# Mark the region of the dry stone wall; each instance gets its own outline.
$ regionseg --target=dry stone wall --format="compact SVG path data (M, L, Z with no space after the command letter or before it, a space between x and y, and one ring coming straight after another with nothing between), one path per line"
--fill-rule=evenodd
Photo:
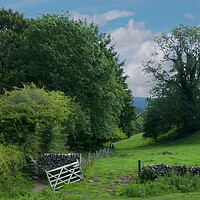
M33 179L36 179L45 174L45 168L47 171L53 169L69 164L77 161L78 160L80 164L81 162L81 154L60 154L48 153L44 153L43 155L42 153L39 159L39 160L38 164L37 161L32 158L32 156L29 156L26 158L27 168L31 173Z
M186 167L186 165L177 165L169 166L162 163L160 164L154 164L148 165L143 167L140 173L140 177L144 179L146 179L147 178L152 180L158 177L158 176L162 176L167 175L174 173L178 175L183 175L187 173L188 172L192 174L193 175L199 175L200 177L200 168L199 166L191 167Z
M60 154L48 153L44 153L46 154L41 154L41 156L39 160L38 168L39 174L43 174L45 171L45 169L48 170L54 169L60 167L77 161L78 159L80 163L81 161L81 154Z

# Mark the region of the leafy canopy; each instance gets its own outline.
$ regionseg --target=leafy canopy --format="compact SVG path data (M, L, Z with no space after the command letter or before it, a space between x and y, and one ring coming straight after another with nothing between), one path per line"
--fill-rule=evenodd
M97 148L107 141L112 140L116 132L120 133L122 131L128 136L132 135L133 129L132 121L136 118L134 107L132 104L132 94L125 82L127 77L123 75L123 67L124 63L119 61L117 54L111 44L111 39L110 35L100 33L98 27L93 24L88 24L84 21L76 21L72 20L67 12L60 14L48 14L39 16L35 19L27 20L27 28L21 28L22 33L20 39L15 46L11 50L6 58L11 67L4 73L0 73L2 77L1 82L0 89L5 88L9 90L14 86L22 87L22 82L26 83L32 82L39 87L45 86L48 91L58 90L75 99L81 112L79 112L80 121L85 121L82 126L76 119L76 127L73 128L68 141L70 145L75 144L81 144L81 148L86 149L93 149ZM83 120L82 116L85 116L85 120Z
M200 84L200 33L200 27L180 25L171 30L171 34L164 34L160 37L156 37L155 41L162 52L163 57L160 61L150 60L145 66L144 71L153 75L154 79L158 82L151 92L154 99L149 107L147 116L146 127L151 126L151 131L146 128L145 135L151 137L152 133L155 137L158 133L157 129L162 135L164 129L161 127L168 127L168 129L175 127L179 130L181 135L188 134L200 129L200 115L199 117L200 105L199 99L200 91L199 92ZM156 122L150 119L154 114ZM158 54L154 55L158 57Z

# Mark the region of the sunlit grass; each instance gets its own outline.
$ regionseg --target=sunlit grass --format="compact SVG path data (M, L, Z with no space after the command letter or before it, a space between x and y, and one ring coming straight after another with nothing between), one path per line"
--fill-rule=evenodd
M134 199L123 196L119 196L119 188L126 184L122 180L127 177L134 177L138 171L138 160L141 160L142 164L143 165L163 163L169 165L175 165L180 164L188 166L193 166L200 165L200 132L198 132L193 135L176 141L163 144L155 144L150 140L144 139L141 134L135 135L128 139L114 143L116 150L109 157L100 159L95 162L94 165L84 172L85 178L83 181L67 185L61 190L62 195L60 197L51 199L89 199L93 200L116 199ZM169 194L161 197L133 198L139 200L145 199L154 200L195 200L199 199L200 193L181 193ZM43 199L39 196L45 197L40 193L38 196L38 200ZM49 197L51 196L49 192Z
M152 141L150 139L146 139L142 137L142 133L140 134L138 134L131 137L127 139L119 141L120 142L117 142L114 144L117 150L125 150L129 149L132 150L138 147L146 146L147 145L151 143Z
M116 151L109 157L100 159L85 173L86 179L83 181L72 186L69 185L65 187L65 191L69 191L73 194L77 193L79 190L79 194L83 194L90 199L99 199L103 198L102 195L107 193L107 199L130 199L127 197L119 197L115 192L120 184L120 177L129 176L134 176L138 171L138 160L141 160L142 165L154 164L163 163L170 165L175 165L180 164L184 165L191 166L199 165L200 155L200 132L198 132L191 136L177 141L164 144L155 144L150 140L144 139L141 134L135 135L128 139L121 141L115 143ZM196 193L192 194L177 194L169 195L169 199L188 199L196 199ZM92 180L93 182L89 184L88 180ZM152 199L159 199L159 197L154 198Z

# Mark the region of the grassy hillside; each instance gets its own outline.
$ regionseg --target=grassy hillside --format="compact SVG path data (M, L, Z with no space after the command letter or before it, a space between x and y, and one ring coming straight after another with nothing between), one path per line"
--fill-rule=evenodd
M134 160L137 161L137 159L143 161L141 162L145 165L155 163L153 164L160 163L164 163L170 165L182 164L195 166L193 165L200 165L199 161L200 155L200 132L198 132L188 137L184 138L176 141L164 144L150 144L150 141L143 139L141 134L136 135L132 137L129 139L117 142L115 145L117 149L118 155L119 156L123 154L127 157L131 155L134 155Z
M121 197L117 195L118 188L129 182L131 176L137 173L137 166L138 160L142 160L142 165L164 163L170 165L184 164L188 166L199 165L200 151L200 132L197 133L187 138L182 139L178 141L165 144L151 144L151 141L142 138L142 134L135 135L128 139L115 143L116 151L111 157L99 160L90 170L86 175L86 180L93 180L93 183L81 183L77 184L78 189L77 192L82 188L80 195L82 195L91 199L130 199L125 197ZM165 197L157 197L157 199L196 199L200 194L193 193L191 194L171 194ZM70 185L65 188L66 192L71 188L70 192L75 193L73 192L74 186Z
M152 144L150 140L143 139L141 134L135 135L128 139L115 143L116 151L109 157L98 160L88 171L84 173L85 177L85 180L77 183L66 185L59 194L57 193L46 190L38 194L29 194L29 199L42 199L46 196L46 199L107 199L134 199L124 196L120 196L119 194L122 187L131 181L137 172L137 166L138 160L142 160L142 165L164 163L170 165L184 164L190 166L200 165L200 132L198 132L187 138L182 139L178 141L165 144ZM158 197L140 198L133 198L137 200L146 199L155 200L166 199L187 200L185 199L195 200L199 199L200 191L195 193L176 193ZM25 196L18 199L26 199Z

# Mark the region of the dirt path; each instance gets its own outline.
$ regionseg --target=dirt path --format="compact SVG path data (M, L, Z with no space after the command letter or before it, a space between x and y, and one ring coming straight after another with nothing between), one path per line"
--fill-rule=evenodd
M40 179L37 180L33 180L32 182L34 187L31 189L31 191L32 193L39 192L45 187L48 187L47 183L43 183L45 182Z

